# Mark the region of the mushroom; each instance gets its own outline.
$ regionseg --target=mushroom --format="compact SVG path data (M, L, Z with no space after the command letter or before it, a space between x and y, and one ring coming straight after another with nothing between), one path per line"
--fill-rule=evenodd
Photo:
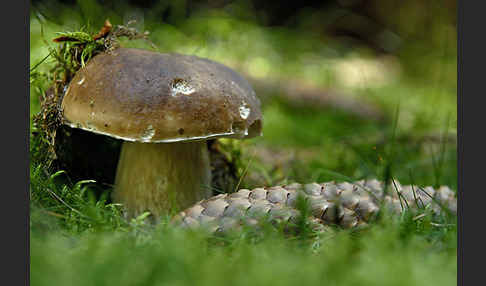
M157 217L165 213L186 207L211 195L211 170L206 140L223 137L243 139L261 135L262 119L259 101L249 83L233 70L221 64L194 56L158 53L139 49L119 48L109 53L102 53L92 58L88 64L77 72L66 90L62 105L65 124L77 128L123 140L112 197L114 202L123 204L128 216L132 216L148 211Z

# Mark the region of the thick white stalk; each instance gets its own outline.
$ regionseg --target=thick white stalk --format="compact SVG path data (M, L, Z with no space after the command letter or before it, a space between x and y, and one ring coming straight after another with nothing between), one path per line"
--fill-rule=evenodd
M210 162L206 141L197 142L171 143L145 143L127 142L123 143L116 174L115 187L112 196L114 202L123 204L128 216L132 217L147 211L151 212L156 218L173 211L180 210L211 196L210 186L211 182Z

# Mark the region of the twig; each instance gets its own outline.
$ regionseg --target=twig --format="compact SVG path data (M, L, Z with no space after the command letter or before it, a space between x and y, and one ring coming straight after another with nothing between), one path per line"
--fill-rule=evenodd
M56 193L51 190L47 188L47 191L59 201L67 207L73 211L81 216L86 218L91 219L91 218L83 214L79 211L75 209L62 200Z
M243 173L238 182L238 183L235 188L234 192L238 191L238 189L243 179L247 173L248 170L255 156L256 151L254 149L254 151L248 163L248 164L243 172Z

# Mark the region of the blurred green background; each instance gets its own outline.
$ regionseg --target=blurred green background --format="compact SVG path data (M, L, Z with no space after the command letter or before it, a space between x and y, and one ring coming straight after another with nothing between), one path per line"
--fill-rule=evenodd
M46 57L56 32L84 29L96 33L108 18L113 25L126 25L131 20L139 31L148 31L156 49L144 40L122 41L123 46L196 55L223 63L238 71L252 84L261 100L264 118L263 137L235 143L241 152L241 163L245 173L241 187L251 187L284 183L371 178L385 179L389 175L403 183L436 186L447 185L457 190L456 126L457 122L457 60L456 1L411 0L407 1L372 0L296 1L286 4L280 1L182 1L136 1L73 0L69 1L31 1L30 18L30 67L34 67ZM60 186L41 179L35 166L31 167L31 285L73 285L213 285L231 282L238 286L249 283L286 285L321 282L336 285L455 285L455 228L445 230L414 228L405 230L402 223L387 225L354 239L346 232L327 237L319 243L320 254L312 256L290 242L271 236L262 242L237 237L220 249L204 238L167 229L142 232L138 224L127 226L116 213L104 214L107 208L103 201L72 194L76 188ZM48 83L38 79L31 83L30 115L39 112L39 95ZM81 214L39 195L47 188L57 193ZM54 62L49 58L35 69L40 72L48 72ZM46 210L61 216L46 215Z

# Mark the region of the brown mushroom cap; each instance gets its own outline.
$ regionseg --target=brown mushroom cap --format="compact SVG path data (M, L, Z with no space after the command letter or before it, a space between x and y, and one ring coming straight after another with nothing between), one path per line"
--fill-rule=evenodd
M72 80L63 99L62 106L66 123L71 126L129 141L148 142L171 142L221 137L245 138L261 135L261 124L262 118L259 101L249 83L237 73L224 65L205 59L194 56L175 54L164 54L138 49L119 48L110 53L103 53L93 57L85 67L79 70Z

